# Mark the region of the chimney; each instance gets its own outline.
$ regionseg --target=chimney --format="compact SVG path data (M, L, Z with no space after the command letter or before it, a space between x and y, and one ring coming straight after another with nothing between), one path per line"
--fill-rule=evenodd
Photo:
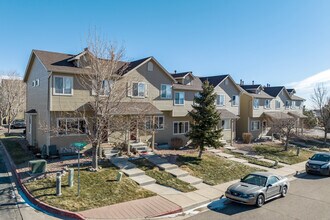
M244 82L241 78L240 81L240 85L244 85Z
M174 74L178 73L177 72L177 70L174 70Z
M254 79L252 82L252 85L254 85Z

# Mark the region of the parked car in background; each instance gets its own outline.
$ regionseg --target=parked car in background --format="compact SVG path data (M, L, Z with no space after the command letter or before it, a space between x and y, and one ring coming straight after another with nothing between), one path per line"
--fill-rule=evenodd
M278 197L285 197L288 191L289 185L288 178L266 172L255 172L248 175L241 179L241 181L230 186L228 188L225 193L225 196L232 201L244 204L251 205L255 205L260 208L265 202Z
M26 128L26 124L24 119L16 119L12 122L11 127L11 128L15 129L20 128Z
M305 170L306 168L306 173L313 173L330 176L330 153L326 152L321 152L313 155L306 163Z

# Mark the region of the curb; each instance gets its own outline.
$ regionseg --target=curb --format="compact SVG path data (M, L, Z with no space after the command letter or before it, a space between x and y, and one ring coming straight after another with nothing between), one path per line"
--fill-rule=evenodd
M33 197L33 196L22 183L20 177L21 176L17 173L16 166L13 162L3 143L0 140L0 145L2 145L7 158L9 159L9 163L12 169L14 175L22 191L29 200L36 206L52 214L54 214L63 217L74 219L84 220L85 218L80 214L73 212L57 208L49 205Z

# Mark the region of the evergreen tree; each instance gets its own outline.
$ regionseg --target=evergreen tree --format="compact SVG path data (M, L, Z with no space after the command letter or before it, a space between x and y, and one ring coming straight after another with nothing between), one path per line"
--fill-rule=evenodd
M197 148L199 148L199 158L201 158L203 152L205 147L217 147L222 146L219 140L222 136L222 128L217 128L217 126L221 120L220 115L217 111L215 105L216 95L214 92L214 88L207 80L203 83L202 90L194 99L193 110L188 113L192 118L193 120L191 127L191 129L186 135L191 139L193 145Z

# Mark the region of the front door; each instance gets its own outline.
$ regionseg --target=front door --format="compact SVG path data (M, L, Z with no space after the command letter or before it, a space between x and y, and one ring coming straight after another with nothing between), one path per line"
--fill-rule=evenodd
M265 135L267 134L267 121L264 120L262 123L262 134Z
M279 180L276 176L272 176L268 178L267 185L267 190L266 195L267 199L277 195L280 193L280 189Z

